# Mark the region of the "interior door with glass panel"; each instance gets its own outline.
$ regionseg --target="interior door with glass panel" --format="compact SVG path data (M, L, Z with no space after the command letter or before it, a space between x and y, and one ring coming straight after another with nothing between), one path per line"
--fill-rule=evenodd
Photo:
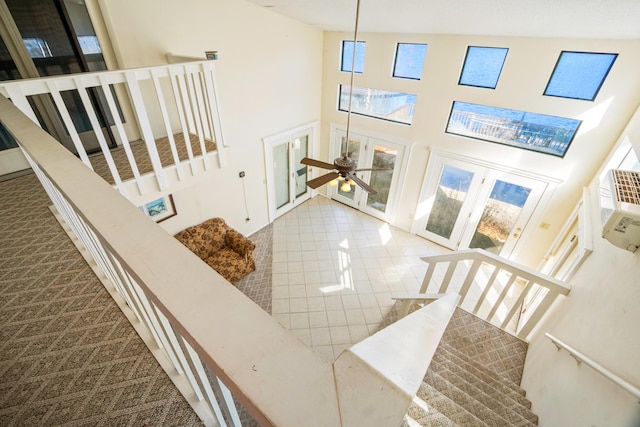
M342 187L343 181L339 181L332 192L332 198L362 211L368 214L383 220L389 220L393 207L400 177L400 169L403 163L405 154L405 145L359 134L350 134L350 142L348 148L346 142L346 132L336 129L333 157L340 155L348 150L350 157L356 160L359 169L381 169L377 170L357 172L357 176L365 181L378 192L374 195L369 194L356 185L351 185L348 191Z
M310 197L310 191L307 186L308 173L306 165L301 164L300 160L307 156L309 152L312 132L311 128L293 134L281 135L271 138L265 139L265 157L267 165L267 173L268 191L271 221L295 207Z

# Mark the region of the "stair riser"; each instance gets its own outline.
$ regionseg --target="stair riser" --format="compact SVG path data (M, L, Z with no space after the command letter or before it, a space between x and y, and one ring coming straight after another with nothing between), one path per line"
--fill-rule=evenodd
M433 359L430 368L444 379L451 383L456 385L458 389L467 394L502 418L508 422L508 425L527 425L534 426L532 419L536 417L531 411L509 398L499 393L493 393L493 389L489 384L478 381L473 382L474 377L463 370L453 363L447 360L437 360L443 357L439 355Z

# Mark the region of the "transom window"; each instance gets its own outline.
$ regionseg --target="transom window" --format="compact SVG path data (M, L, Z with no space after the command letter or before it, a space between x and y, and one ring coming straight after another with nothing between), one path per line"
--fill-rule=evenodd
M352 72L353 52L354 42L346 40L342 42L342 50L341 71L348 72ZM365 55L366 43L363 41L358 41L357 44L355 62L355 66L354 73L363 73L364 59Z
M573 139L581 121L573 119L469 103L454 101L446 131L448 133L469 137L553 155L563 157Z
M604 81L617 57L617 54L605 53L595 53L562 51L550 79L545 90L544 95L586 100L594 100Z
M421 77L427 48L427 44L403 43L398 43L397 46L395 61L394 62L393 77L402 78L415 79L419 80Z
M405 124L411 124L417 95L411 94L385 91L383 90L358 87L353 87L353 96L351 109L352 113ZM348 111L349 95L349 85L340 85L340 92L338 109L341 111Z
M507 48L484 47L468 46L463 67L459 82L460 85L474 86L478 87L495 89L505 61L508 50Z

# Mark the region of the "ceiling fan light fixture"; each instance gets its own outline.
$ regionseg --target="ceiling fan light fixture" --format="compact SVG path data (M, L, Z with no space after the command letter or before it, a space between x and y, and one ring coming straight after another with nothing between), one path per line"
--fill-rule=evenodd
M349 180L345 180L345 182L340 186L340 190L343 192L350 192L351 190L351 186L349 182Z
M337 178L332 180L327 184L330 186L337 186L339 182L339 178Z

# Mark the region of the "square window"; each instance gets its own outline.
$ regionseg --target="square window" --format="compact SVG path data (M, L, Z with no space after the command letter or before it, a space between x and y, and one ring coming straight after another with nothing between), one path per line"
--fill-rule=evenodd
M525 149L562 157L564 156L576 133L581 121L573 119L483 105L454 101L447 126L446 132L454 134Z
M543 95L586 100L594 100L598 92L617 57L617 54L562 51Z
M351 109L352 113L399 123L407 124L411 124L416 100L416 95L412 94L392 92L376 89L357 87L354 86ZM348 111L349 95L350 86L346 85L340 85L340 91L338 111Z
M402 43L398 43L397 47L393 73L393 77L413 79L419 80L421 77L427 48L427 44Z
M459 82L460 85L464 85L495 89L505 61L508 50L507 48L483 47L469 46L467 50L463 67Z
M347 72L351 72L352 68L353 56L353 50L354 42L346 40L342 42L342 52L341 71ZM366 44L362 41L358 41L357 45L355 61L355 73L363 73L364 58L365 54Z

